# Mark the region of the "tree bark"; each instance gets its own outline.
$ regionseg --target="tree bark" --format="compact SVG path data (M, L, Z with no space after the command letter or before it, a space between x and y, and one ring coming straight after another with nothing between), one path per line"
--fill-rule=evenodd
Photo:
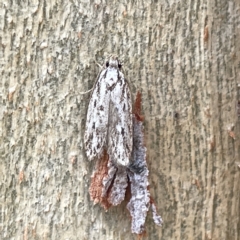
M142 93L146 143L148 159L150 189L164 223L162 228L156 227L149 216L146 225L146 239L213 240L223 239L234 240L240 239L240 183L240 78L240 4L239 0L191 1L128 1L82 0L65 1L49 0L17 1L3 0L0 4L0 49L1 71L0 146L1 150L0 173L0 239L138 239L131 232L130 224L131 220L126 207L126 202L105 212L101 207L91 202L88 191L94 164L87 161L84 151L83 138L87 107L90 94L85 92L92 88L100 69L96 63L103 64L110 54L115 53L123 60L125 75L129 82L134 97L139 89Z

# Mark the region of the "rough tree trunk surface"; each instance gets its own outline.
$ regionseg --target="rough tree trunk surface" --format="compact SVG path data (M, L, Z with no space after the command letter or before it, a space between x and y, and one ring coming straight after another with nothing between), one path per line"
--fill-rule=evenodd
M124 62L124 70L134 96L137 90L141 90L143 97L143 107L147 150L148 158L150 189L164 222L163 228L155 227L149 215L146 225L147 232L146 239L171 239L188 240L219 239L240 240L240 182L240 32L240 0L159 1L155 0L109 1L104 0L42 1L19 1L1 0L0 5L0 68L1 72L0 143L1 154L0 165L0 239L7 239L134 239L130 229L130 217L125 203L106 212L90 201L88 190L90 177L93 170L93 163L88 162L84 153L83 136L87 108L90 93L80 94L91 89L100 70L96 62L102 64L110 53L117 54Z

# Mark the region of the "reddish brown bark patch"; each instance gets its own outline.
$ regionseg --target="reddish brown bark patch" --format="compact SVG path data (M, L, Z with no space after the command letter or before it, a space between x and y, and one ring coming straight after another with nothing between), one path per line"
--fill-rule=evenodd
M102 181L103 183L103 178L107 176L108 174L108 165L109 157L106 150L104 150L103 156L99 159L97 168L96 170L91 178L91 182L89 190L89 193L92 201L94 201L94 204L98 203L106 210L108 210L111 206L111 205L108 201L108 196L104 197L102 197L102 192L103 186Z
M142 100L141 98L141 94L138 90L136 97L136 99L134 105L134 113L137 120L142 122L144 120L144 116L142 115L141 114L141 104Z

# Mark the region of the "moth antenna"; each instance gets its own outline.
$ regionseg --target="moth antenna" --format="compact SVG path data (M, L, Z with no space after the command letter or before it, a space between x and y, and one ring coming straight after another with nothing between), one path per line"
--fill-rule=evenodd
M91 89L84 92L80 92L79 94L83 95L88 93L92 91L93 89L92 87Z
M95 63L101 68L99 69L103 69L103 66L100 64L95 60Z

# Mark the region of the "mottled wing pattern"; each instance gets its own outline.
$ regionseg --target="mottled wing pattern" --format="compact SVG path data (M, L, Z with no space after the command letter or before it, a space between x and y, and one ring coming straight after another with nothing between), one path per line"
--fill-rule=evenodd
M89 103L86 123L85 138L85 143L86 155L90 161L96 157L100 157L105 147L107 151L110 159L114 163L122 166L126 166L129 164L132 150L132 107L131 94L126 80L123 74L119 69L118 61L114 59L110 61L109 65L100 75L95 86Z
M111 160L116 163L123 166L127 166L130 161L132 150L132 104L130 91L127 83L122 73L119 72L117 84L111 92L110 95L109 118L108 135L108 153Z
M107 134L108 120L109 104L110 92L107 91L107 85L106 78L107 68L101 72L101 73L94 87L90 100L88 108L86 123L85 133L84 137L86 154L90 161L96 157L100 157L103 151L103 148L106 143L106 138Z

